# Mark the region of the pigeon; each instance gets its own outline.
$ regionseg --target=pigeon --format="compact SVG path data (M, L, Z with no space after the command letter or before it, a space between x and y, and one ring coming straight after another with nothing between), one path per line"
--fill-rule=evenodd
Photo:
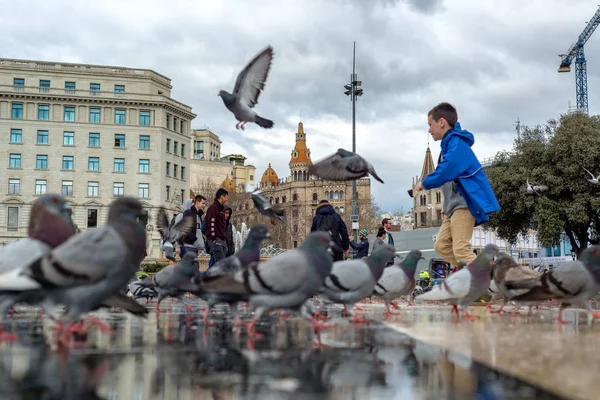
M111 203L107 225L75 235L47 254L21 269L17 274L12 274L11 279L0 279L0 290L17 286L22 290L38 290L44 296L40 304L52 319L59 320L53 309L56 304L66 305L69 309L61 321L70 323L82 314L102 306L105 300L110 303L118 300L109 298L113 296L122 297L119 293L140 266L146 251L146 229L139 221L145 214L142 204L134 197L120 197Z
M548 190L548 186L542 185L531 185L527 179L527 185L526 192L530 195L541 195L541 192L547 191Z
M34 201L31 208L29 224L28 225L28 238L36 240L46 244L52 249L63 243L76 233L75 226L71 218L71 207L62 196L55 194L45 194Z
M585 168L582 168L591 175L591 178L588 178L588 181L594 184L599 184L600 179L600 175L596 176L593 175L590 171Z
M258 210L260 214L264 215L271 219L273 225L275 221L277 219L286 224L285 211L279 207L273 206L268 198L264 196L258 188L251 190L249 185L246 185L246 193L250 194L251 197L256 209Z
M420 259L424 259L420 250L411 250L400 264L395 264L385 268L382 275L378 281L374 289L373 295L383 298L386 305L386 316L392 313L390 307L400 308L392 301L401 296L411 295L416 285L415 278L416 267Z
M242 248L234 254L216 263L202 275L201 281L205 282L209 282L220 277L226 276L241 270L249 265L260 261L260 246L263 240L272 237L265 225L255 225L250 230ZM204 322L208 325L208 315L211 308L218 303L223 302L229 303L234 314L237 309L236 306L239 301L247 301L248 295L209 293L202 293L198 295L208 302L207 306L204 313Z
M303 307L304 303L318 292L332 269L333 259L331 248L332 242L328 233L316 231L309 234L300 247L287 251L260 263L253 263L243 270L234 273L202 284L202 290L209 293L248 295L250 307L256 310L253 318L248 328L248 334L257 335L255 328L256 323L265 312L277 308L300 309L303 313L308 307ZM316 330L321 324L311 315L310 320Z
M458 314L458 306L462 307L465 318L474 318L467 310L468 305L482 296L486 294L491 281L490 272L494 257L499 254L499 248L493 244L488 244L476 258L464 268L452 274L440 284L436 285L428 292L420 295L415 298L416 301L436 300L449 300L453 305L453 310Z
M330 275L325 279L323 287L321 289L321 294L324 301L330 303L342 303L345 307L353 316L353 322L361 323L370 321L359 318L352 312L354 304L371 295L384 270L387 263L395 253L393 246L385 245L375 249L370 256L360 259L356 259L348 261L340 261L334 262Z
M502 305L498 310L494 310L490 312L501 312L509 298L514 297L519 294L523 294L527 290L508 290L505 286L505 281L515 281L540 278L541 274L529 268L524 267L515 262L515 260L510 256L506 254L502 254L495 261L492 267L493 278L490 284L490 288L493 295L493 299L500 298L504 300ZM491 309L491 300L487 307Z
M371 174L378 182L385 183L376 173L372 165L358 154L339 148L336 153L324 159L317 162L310 167L309 173L323 179L334 181L345 181L356 180Z
M563 264L543 274L539 278L526 280L505 281L506 290L527 289L525 293L514 296L509 299L517 302L526 301L543 301L553 299L560 301L561 305L557 319L559 323L569 323L562 318L562 311L571 305L584 307L588 312L588 316L593 319L600 319L600 312L592 311L590 304L586 301L600 292L600 245L594 245L585 249L580 256L579 260Z
M175 217L169 224L165 209L161 206L157 213L157 225L163 246L162 249L165 253L166 258L172 261L175 261L175 250L174 246L176 242L178 242L180 238L185 237L195 226L196 222L193 216L187 216L179 221L178 223L175 223Z
M222 89L218 94L229 111L231 111L239 122L236 125L236 129L240 129L244 130L244 125L248 122L253 122L262 128L271 129L274 125L273 121L261 117L252 109L258 102L258 98L265 85L271 65L274 53L272 47L268 46L252 59L244 69L239 73L232 94Z

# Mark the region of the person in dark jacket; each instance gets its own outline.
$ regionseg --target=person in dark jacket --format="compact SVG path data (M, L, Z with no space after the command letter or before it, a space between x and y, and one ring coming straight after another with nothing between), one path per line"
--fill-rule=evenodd
M349 237L350 241L349 243L352 248L356 251L355 258L358 259L368 256L369 245L368 236L368 232L365 228L359 231L359 241L357 244L352 236Z
M348 252L350 246L348 233L346 225L339 214L335 212L334 208L330 204L327 200L321 200L316 210L316 214L312 221L311 232L316 231L325 231L330 233L335 244L332 249L334 254L334 261L342 261L344 258L344 253Z
M210 248L211 253L217 262L226 257L227 251L227 220L224 212L225 210L225 205L228 200L228 191L220 187L216 192L214 201L207 210L206 217L206 235L207 243Z
M183 212L182 217L192 216L196 220L196 224L187 236L184 237L181 241L182 243L180 256L182 259L187 251L191 251L198 253L200 249L198 247L201 242L202 244L202 237L201 232L198 232L202 222L203 209L206 204L206 198L201 195L195 195L194 202L191 207Z
M233 235L233 226L231 222L232 208L228 204L223 207L225 208L224 213L226 218L227 224L227 250L226 257L232 256L235 252L235 245ZM209 251L211 255L209 262L209 269L214 265L215 261L214 255Z

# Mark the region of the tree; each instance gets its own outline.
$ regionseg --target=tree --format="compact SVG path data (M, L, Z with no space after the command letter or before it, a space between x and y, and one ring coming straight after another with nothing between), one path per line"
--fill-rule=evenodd
M485 228L495 229L500 237L514 245L519 234L526 236L529 229L535 229L541 244L546 246L559 244L562 234L566 235L577 257L588 245L590 233L598 232L600 225L600 185L594 185L586 179L590 177L585 168L596 174L600 173L600 116L589 116L583 113L574 113L561 116L559 120L550 120L545 126L525 127L521 137L516 139L514 145L514 152L502 152L498 153L494 164L485 170L502 208L492 215ZM527 195L525 191L527 179L531 184L548 186L548 190L538 195Z
M375 200L374 196L371 195L369 203L365 204L359 204L359 215L360 229L366 229L370 233L376 233L380 225L381 227L381 222L379 217L382 211L380 206ZM349 225L349 229L352 224Z
M202 178L198 177L195 183L192 187L192 191L193 191L195 195L201 194L207 198L207 203L211 203L217 190L221 187L219 182L217 183L208 177Z

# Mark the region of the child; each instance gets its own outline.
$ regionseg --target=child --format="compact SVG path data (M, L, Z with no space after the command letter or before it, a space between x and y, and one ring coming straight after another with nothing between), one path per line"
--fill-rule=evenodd
M462 129L459 123L456 109L448 103L437 104L428 114L429 132L435 141L441 141L441 151L437 168L422 181L415 186L416 191L433 189L441 186L444 198L443 209L444 219L437 236L434 248L437 253L454 266L458 265L458 260L464 260L468 263L476 258L470 243L474 227L482 224L490 220L488 214L500 210L500 206L482 167L471 148L474 142L474 137L472 133Z

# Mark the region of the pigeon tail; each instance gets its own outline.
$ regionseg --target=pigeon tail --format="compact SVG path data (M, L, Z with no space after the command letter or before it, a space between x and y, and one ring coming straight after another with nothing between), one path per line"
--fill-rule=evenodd
M259 126L263 128L268 129L272 128L274 126L274 122L268 119L260 117L261 116L256 115L255 118L255 123Z

